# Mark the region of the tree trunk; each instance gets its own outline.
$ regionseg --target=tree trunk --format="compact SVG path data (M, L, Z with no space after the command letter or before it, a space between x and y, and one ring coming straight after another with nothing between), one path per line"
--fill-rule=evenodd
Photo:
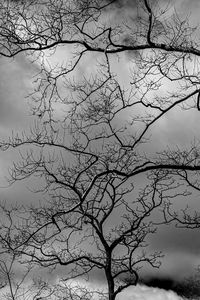
M108 299L111 300L115 300L115 297L114 290L111 286L111 289L108 285L108 297L109 295Z
M108 287L108 299L111 300L115 300L116 294L115 296L114 287L114 279L113 279L110 266L109 266L105 272L106 274L107 283Z

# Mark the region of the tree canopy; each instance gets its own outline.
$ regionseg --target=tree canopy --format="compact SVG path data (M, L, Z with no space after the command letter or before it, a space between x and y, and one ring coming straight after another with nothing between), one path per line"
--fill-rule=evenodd
M129 286L137 284L141 267L146 263L154 267L160 267L161 252L150 253L147 249L148 236L156 232L156 226L176 221L187 227L198 227L199 213L189 216L186 209L180 215L172 210L172 203L175 198L190 196L193 189L198 192L200 187L199 176L200 165L198 135L192 138L192 143L184 148L167 145L166 138L164 150L160 145L158 139L162 121L174 110L181 116L181 110L200 111L199 30L191 25L186 17L182 19L176 11L162 1L140 0L136 1L58 0L29 1L2 1L0 5L0 55L10 58L23 54L30 63L37 65L39 72L34 78L34 90L30 93L32 118L30 129L19 133L13 133L8 139L0 141L1 150L6 151L10 148L20 148L21 160L15 162L10 170L10 183L37 177L35 191L45 195L45 200L31 206L1 207L6 216L3 220L0 233L2 248L11 251L26 264L37 264L42 267L55 268L59 265L66 266L67 272L65 280L85 276L89 278L98 270L104 274L108 287L109 300L114 300L117 294Z

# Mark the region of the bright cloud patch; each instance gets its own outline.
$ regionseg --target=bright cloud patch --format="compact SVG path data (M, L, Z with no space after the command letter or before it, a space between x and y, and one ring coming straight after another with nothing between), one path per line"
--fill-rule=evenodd
M123 299L130 300L182 300L182 298L178 296L178 295L171 291L166 291L161 289L148 287L146 286L136 286L138 287L134 287L127 289L117 297L117 300L125 300Z

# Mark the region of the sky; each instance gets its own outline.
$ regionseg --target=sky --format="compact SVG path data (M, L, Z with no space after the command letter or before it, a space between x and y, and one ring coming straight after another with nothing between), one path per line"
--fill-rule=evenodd
M37 63L30 63L24 55L21 54L12 59L0 58L0 137L8 137L13 130L22 130L26 129L30 121L30 116L27 95L33 87L32 80L33 76L37 73L38 69ZM200 262L200 247L199 230L176 229L170 226L160 228L157 235L154 235L151 241L151 249L163 250L166 254L162 267L158 270L154 271L157 276L163 276L184 277L195 271L195 269ZM175 111L161 121L159 128L155 128L156 140L152 143L156 149L163 148L166 144L172 145L177 144L183 146L194 136L199 129L199 112L184 112L180 114ZM8 188L5 177L8 173L7 169L12 162L18 157L13 149L8 152L0 152L0 198L2 201L26 203L37 201L37 196L28 190L28 184L20 183ZM200 12L200 2L197 0L172 0L171 5L176 7L183 15L188 14L191 22L197 24ZM130 6L134 12L134 0L124 0L122 1L117 1L116 10L112 14L118 16L125 13L130 14ZM130 64L130 58L126 55L121 61L119 67L123 81L127 80ZM80 68L77 72L90 72L92 68L92 60L90 56ZM66 53L61 49L49 60L53 64L62 58L66 60ZM198 205L198 196L194 194L194 198L190 200L195 207L200 208L200 202ZM156 296L153 293L152 299L160 300L163 292L155 290ZM177 300L176 296L171 294L166 293L162 299ZM144 293L144 299L150 299L149 290L145 289L139 293Z

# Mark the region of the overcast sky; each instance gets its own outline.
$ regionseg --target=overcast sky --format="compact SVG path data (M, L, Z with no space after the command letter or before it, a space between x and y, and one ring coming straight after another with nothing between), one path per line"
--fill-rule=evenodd
M30 63L23 55L19 55L12 59L0 58L0 135L4 137L8 136L14 129L21 130L26 129L30 119L28 107L25 97L32 87L32 76L38 71L38 66ZM151 249L162 249L166 254L161 270L163 274L180 274L183 276L193 271L196 266L200 263L200 234L199 230L192 231L190 230L179 230L169 226L162 228L152 240ZM200 112L184 112L180 114L175 111L160 121L160 127L155 128L156 137L153 143L154 147L158 149L162 148L167 144L172 145L177 144L183 146L190 141L193 136L199 131L200 121ZM0 189L1 199L13 202L20 201L24 203L31 201L36 198L22 183L9 188L5 188ZM177 10L183 13L183 15L187 13L194 24L197 22L200 14L200 0L177 0L171 2L172 6L176 4ZM4 177L7 173L7 169L12 160L16 159L16 154L12 151L0 153L0 186L6 186L6 181ZM134 11L134 0L125 1L118 1L115 13L118 15L122 13L129 14ZM126 80L130 64L129 57L126 55L119 66L123 80ZM83 72L90 72L92 65L92 61L88 59L81 67ZM52 64L62 57L66 59L66 54L60 50L59 55L52 58ZM194 199L189 199L198 209L198 196Z

